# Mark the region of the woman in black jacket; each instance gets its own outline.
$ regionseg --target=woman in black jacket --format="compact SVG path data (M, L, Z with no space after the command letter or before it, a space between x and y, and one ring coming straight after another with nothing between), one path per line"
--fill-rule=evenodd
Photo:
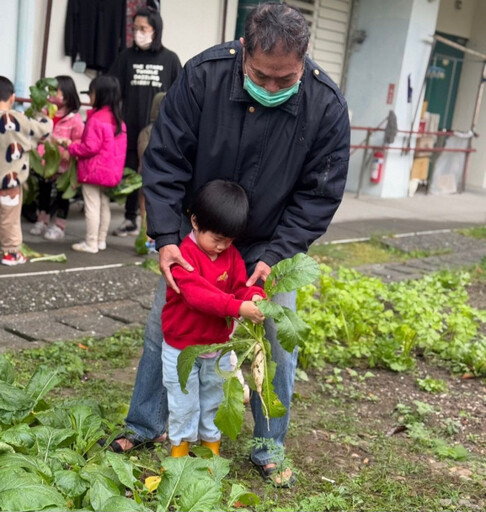
M137 151L137 141L139 133L150 121L150 113L153 97L160 92L167 92L177 77L181 69L181 64L177 54L163 46L162 41L163 24L160 14L154 9L147 7L138 10L133 19L134 45L121 53L116 60L108 73L115 76L119 79L121 85L123 104L123 118L127 126L127 135L128 139L126 161L125 166L137 171L139 167L139 161ZM121 225L115 229L113 234L119 236L138 235L139 229L136 222L138 210L138 190L127 197L125 208L125 218Z

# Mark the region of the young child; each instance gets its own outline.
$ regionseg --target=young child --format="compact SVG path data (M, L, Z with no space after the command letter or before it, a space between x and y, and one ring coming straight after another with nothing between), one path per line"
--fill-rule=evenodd
M25 263L27 258L18 250L22 242L21 219L22 197L22 184L27 180L29 173L29 152L49 136L52 130L52 121L46 116L41 116L38 120L28 119L24 114L11 109L15 100L14 87L11 81L4 76L0 76L0 240L2 252L1 264L12 266Z
M87 113L87 120L81 142L75 143L68 143L68 150L70 155L77 157L78 161L77 172L79 182L82 186L87 231L86 240L72 245L73 250L93 254L106 249L106 239L111 217L109 197L105 194L106 187L115 187L122 179L127 144L126 127L121 117L121 96L118 78L107 75L100 75L91 81L89 88L90 103L94 108Z
M262 299L265 295L260 286L246 287L247 275L243 259L232 243L234 239L240 237L246 228L249 206L245 192L238 184L227 181L217 180L208 183L200 189L192 206L191 222L193 230L182 242L180 248L182 256L195 268L190 272L177 265L173 267L172 274L181 293L177 294L171 289L167 289L167 301L162 312L162 321L164 340L162 350L163 382L167 390L169 413L169 437L172 447L171 455L177 458L189 454L189 443L199 440L218 456L221 435L214 423L215 415L223 396L223 379L215 372L215 364L218 353L205 354L197 358L187 382L188 395L181 391L177 370L177 358L184 348L191 345L205 345L228 342L233 329L233 321L227 319L240 316L260 324L265 318L253 301ZM231 372L230 352L220 359L220 368Z
M62 192L58 191L54 202L50 201L52 188L58 175L66 172L69 166L70 156L67 150L59 145L61 156L58 174L50 179L45 179L39 176L38 214L36 223L29 233L43 237L49 240L63 240L69 208L69 200L62 198ZM48 100L57 106L58 110L53 119L54 127L51 137L54 141L61 140L80 141L84 130L84 123L78 111L80 107L80 100L73 79L69 76L61 75L55 77L59 83L56 95ZM56 211L55 221L49 227L50 213Z

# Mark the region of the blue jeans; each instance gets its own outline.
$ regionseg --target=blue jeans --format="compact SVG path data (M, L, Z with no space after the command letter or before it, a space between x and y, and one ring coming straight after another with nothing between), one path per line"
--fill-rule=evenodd
M251 407L255 423L254 430L254 438L272 439L276 446L272 451L272 446L263 445L254 448L251 455L251 459L255 464L264 465L273 462L282 462L283 448L290 419L290 408L294 385L298 354L297 347L291 354L282 348L277 339L276 327L274 321L269 319L264 322L266 337L271 343L272 359L277 363L276 372L273 382L275 391L280 400L287 409L286 414L279 418L271 418L268 429L267 419L263 415L260 398L257 393L251 393ZM272 301L296 311L296 292L277 294Z
M161 313L166 300L166 284L164 279L160 278L153 303L147 319L144 335L144 349L139 364L129 410L125 422L131 437L140 442L151 441L167 432L168 409L166 389L163 385L162 368L162 358L161 360L163 338L161 322ZM182 240L191 230L190 221L184 217L181 225L180 236Z
M166 282L161 278L157 289L152 307L148 316L144 336L144 349L139 365L129 411L125 421L128 430L132 432L134 438L138 441L146 441L154 439L165 433L168 415L167 394L162 381L162 363L161 359L162 345L161 311L166 299Z
M163 342L162 349L163 383L167 390L169 414L169 437L172 445L179 446L182 441L194 442L200 439L209 442L220 441L221 433L214 423L217 410L223 398L223 378L216 373L215 366L217 357L205 358L198 357L189 375L186 387L188 394L182 393L177 370L177 359L181 351ZM230 354L226 353L220 360L220 368L227 372L231 371Z
M161 313L166 297L166 283L161 277L152 308L147 319L144 340L144 350L139 365L129 411L126 420L126 425L138 441L151 440L166 432L168 415L167 394L162 382L162 365L161 356L163 339L161 325ZM289 423L290 404L293 392L297 359L297 349L292 354L282 349L276 338L276 330L273 321L267 320L265 324L267 339L271 342L273 358L277 363L277 371L273 382L276 393L287 409L285 417L270 419L270 430L267 429L267 421L262 414L258 396L253 392L251 404L255 422L254 437L272 439L278 447L283 447ZM254 448L251 457L254 463L264 465L270 462L281 462L281 451L275 452L265 446ZM264 249L261 245L240 250L247 266L249 276L252 272ZM296 310L296 292L275 296L274 301Z

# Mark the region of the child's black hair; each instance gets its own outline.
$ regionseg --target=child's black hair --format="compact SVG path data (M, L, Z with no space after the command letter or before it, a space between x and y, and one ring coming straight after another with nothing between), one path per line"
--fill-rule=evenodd
M8 101L14 92L14 87L12 82L7 78L3 76L0 76L0 101Z
M95 109L100 109L105 106L109 106L114 115L116 123L115 136L122 132L121 90L118 78L110 75L99 75L90 82L89 89L89 93L94 93L95 97L93 107Z
M65 109L67 114L78 111L80 107L80 99L78 94L76 88L74 81L71 76L65 75L59 75L55 77L58 82L58 89L62 92L64 100Z
M207 183L198 190L191 209L191 213L195 216L198 228L201 232L210 231L225 237L238 239L242 237L246 230L249 212L249 205L247 196L244 190L241 186L234 182L223 180L215 180Z

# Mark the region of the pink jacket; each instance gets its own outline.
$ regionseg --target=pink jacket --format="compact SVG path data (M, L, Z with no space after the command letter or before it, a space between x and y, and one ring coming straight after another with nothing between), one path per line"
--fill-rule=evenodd
M84 127L84 123L79 112L71 112L71 113L61 118L55 125L52 132L51 137L56 140L59 139L68 139L74 142L79 142L82 138ZM69 168L69 154L67 150L60 146L59 147L61 154L61 161L59 167L59 173L63 173Z
M98 110L91 109L87 114L87 120L81 142L70 144L68 148L69 154L78 158L77 174L78 182L108 187L115 187L122 179L127 144L126 125L122 122L122 133L114 135L116 127L115 119L109 107L104 107Z

